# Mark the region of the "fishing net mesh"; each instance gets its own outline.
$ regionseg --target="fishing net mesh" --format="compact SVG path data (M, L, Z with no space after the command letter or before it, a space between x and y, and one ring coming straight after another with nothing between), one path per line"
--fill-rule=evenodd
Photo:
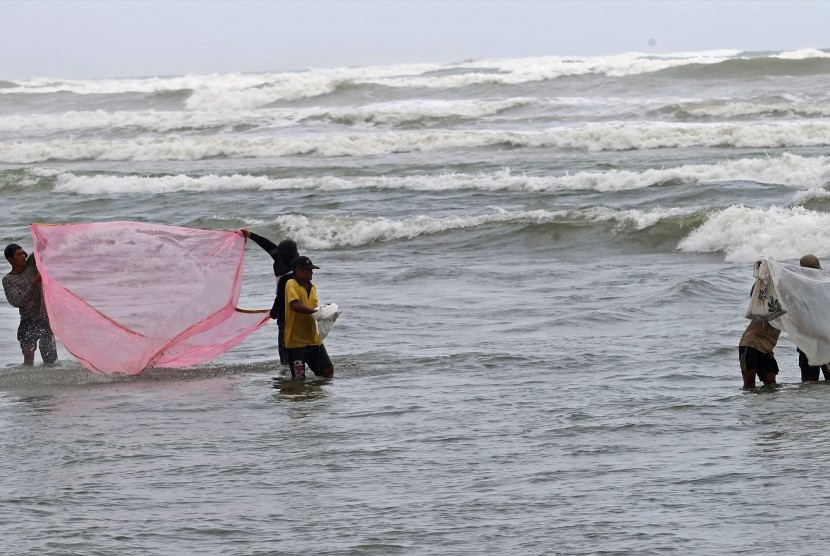
M247 336L270 320L267 311L241 311L237 307L242 285L245 236L239 232L213 231L131 222L108 222L70 225L31 225L36 259L42 277L44 294L52 329L65 348L88 368L95 372L136 374L149 367L184 367L211 359L240 343Z

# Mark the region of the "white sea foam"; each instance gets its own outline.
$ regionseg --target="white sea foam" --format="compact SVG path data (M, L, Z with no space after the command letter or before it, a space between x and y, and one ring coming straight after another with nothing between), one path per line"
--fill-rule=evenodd
M427 100L415 100L374 103L358 107L341 108L331 107L324 109L317 108L300 111L298 118L302 120L313 118L325 119L348 123L376 123L398 125L421 121L425 119L462 118L480 118L500 113L506 110L538 103L536 99L521 97L503 99Z
M582 57L567 57L557 56L511 59L491 59L439 66L420 65L408 66L391 66L387 68L344 68L313 71L307 74L279 74L280 78L271 80L258 90L238 89L230 101L232 105L260 106L274 101L314 96L331 92L342 84L363 85L369 84L397 88L457 88L483 84L502 84L511 85L577 75L598 74L613 76L635 75L691 64L708 64L721 62L738 55L739 51L721 50L687 53L653 55L636 52L610 56ZM188 103L190 107L207 103L211 105L226 98L213 97L209 91L197 91Z
M233 136L198 137L175 135L112 141L99 140L83 141L63 139L43 142L0 142L0 163L33 163L50 160L198 160L209 157L272 157L298 155L347 156L367 156L406 152L425 152L446 149L478 148L505 145L516 147L580 149L588 152L701 147L737 147L742 148L797 147L830 145L830 122L818 120L764 124L679 124L615 122L555 128L539 131L452 130L401 131L299 134L261 139Z
M477 60L458 65L472 73L441 77L431 77L420 86L441 87L456 87L479 83L491 83L514 84L551 79L559 77L592 74L615 76L638 75L691 64L709 64L718 63L735 57L741 53L736 50L714 50L697 52L685 52L666 54L652 54L633 52L607 56L580 57L576 56L555 56ZM398 86L408 86L405 82L398 81Z
M679 124L657 123L607 123L593 124L553 131L526 134L516 139L517 146L564 147L593 151L607 151L702 147L728 147L751 148L798 146L814 146L830 144L830 123L818 120L812 121L769 123L746 123Z
M151 194L184 191L255 190L311 190L334 191L369 188L426 191L476 190L487 191L573 191L584 190L606 192L641 189L668 182L694 183L728 181L745 181L784 185L804 192L796 193L792 202L799 203L820 196L830 181L830 157L804 157L786 153L778 157L742 159L708 165L693 165L647 170L639 172L615 170L547 176L531 176L505 168L498 172L473 174L449 173L434 175L390 176L356 176L346 177L327 175L310 178L276 178L239 174L225 176L211 175L196 176L178 175L153 176L137 175L120 176L103 174L91 175L60 174L55 181L55 191L89 195L104 194Z
M798 192L793 197L792 204L797 205L801 205L813 200L823 200L830 199L830 191L822 188L810 188L810 189Z
M66 80L50 78L36 78L17 82L17 86L0 89L0 94L45 94L59 92L69 92L82 95L97 94L150 93L185 90L206 89L222 89L229 90L260 86L263 81L263 76L258 74L228 73L222 74L189 75L181 76L89 80Z
M280 187L275 181L263 176L246 176L238 175L222 176L212 175L193 177L186 175L175 175L154 177L140 176L113 176L101 174L79 176L69 173L64 173L56 177L54 191L89 195L112 194L155 194L185 191L250 190L282 189L291 187Z
M640 210L616 210L604 208L591 208L556 211L539 210L521 211L494 210L490 213L439 218L424 215L403 219L352 217L327 217L314 219L299 215L284 215L276 218L275 223L289 236L310 249L327 249L349 246L359 246L380 242L414 238L419 236L475 228L492 224L536 224L553 223L577 220L592 222L609 222L621 225L630 225L639 230L645 229L665 219L690 214L690 210L677 208Z
M817 58L830 58L830 53L815 49L800 49L798 50L781 52L770 57L791 60L799 60Z
M539 98L525 97L444 100L440 99L425 99L403 100L347 106L319 106L296 108L255 108L223 106L178 110L107 111L103 110L71 111L55 114L13 114L0 119L0 132L17 133L50 133L67 131L129 129L137 131L167 132L241 126L276 128L318 121L352 125L403 125L450 118L476 119L495 115L510 109L536 105L549 107L553 110L583 111L590 108L594 117L601 115L617 117L622 113L674 105L676 111L692 118L720 118L777 117L822 118L830 116L830 103L794 98L787 102L731 102L668 98L645 99L639 98L594 98L573 96L569 97Z
M772 115L778 117L830 117L830 103L796 102L791 103L785 102L731 102L725 103L713 102L694 105L686 105L681 107L682 111L692 117L705 118L734 118L764 116Z
M643 188L671 181L690 183L733 181L752 181L758 183L779 184L798 189L815 189L830 184L830 158L822 156L811 158L785 153L779 157L747 158L707 165L703 164L687 165L676 167L644 170L640 172L612 170L605 172L581 172L555 179L555 184L549 189L590 189L598 191L614 191Z
M144 111L71 111L58 114L21 114L8 116L0 119L0 131L13 133L30 131L45 132L123 128L133 128L139 131L167 132L188 129L202 129L238 126L286 127L308 120L328 120L350 124L374 124L397 125L429 119L457 118L482 118L512 108L524 106L539 102L533 99L520 97L505 99L431 100L416 100L374 103L352 107L315 107L295 109L236 109L230 108L203 110L165 111L152 110Z
M692 64L713 64L737 57L741 51L729 50L663 54L658 55L634 52L609 56L580 57L574 56L553 56L528 58L479 60L455 64L413 64L367 67L310 69L305 71L250 74L244 73L94 80L64 80L41 78L21 81L14 87L0 88L0 94L42 94L60 92L87 94L152 93L187 90L193 92L186 102L189 109L255 108L282 100L294 100L327 94L344 85L376 85L399 88L456 88L479 84L517 84L574 75L597 74L613 76L634 75Z
M733 206L724 210L716 212L702 225L691 233L678 244L679 250L686 252L722 252L728 262L751 262L762 256L770 256L779 260L796 259L807 253L812 253L821 258L830 256L830 214L811 211L799 206L787 208L774 206L763 208Z
M227 110L183 111L121 111L109 112L102 110L93 111L71 111L58 114L37 114L8 116L0 120L0 131L12 133L30 131L54 132L122 128L135 128L140 131L153 131L166 132L184 129L201 129L219 127L245 125L257 125L265 121L273 125L283 119L286 125L292 124L287 120L294 114L286 111L249 111Z
M84 95L96 94L151 93L188 90L194 92L189 108L198 108L200 104L206 103L218 108L217 101L221 101L223 106L247 107L258 106L281 99L303 98L328 93L344 82L379 79L386 77L410 74L417 75L439 69L443 66L432 64L401 64L399 65L349 68L315 69L289 72L237 73L115 79L79 80L40 78L18 81L14 87L0 88L0 94L46 94L60 92L68 92ZM233 93L244 93L236 98Z

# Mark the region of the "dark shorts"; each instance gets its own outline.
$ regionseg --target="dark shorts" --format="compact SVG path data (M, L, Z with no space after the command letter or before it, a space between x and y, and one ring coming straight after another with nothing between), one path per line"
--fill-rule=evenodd
M306 365L316 376L326 376L326 371L333 368L333 364L327 353L325 346L323 344L314 346L308 346L300 348L286 348L286 352L293 379L298 379L297 373L298 369L304 376L304 370Z
M53 334L48 319L35 319L21 318L17 333L17 338L21 346L36 344L39 339L51 340Z
M815 366L809 365L808 358L801 350L797 348L797 351L799 355L799 365L801 372L802 381L819 381L820 371L827 371L827 365Z
M739 357L741 369L744 374L752 370L763 381L764 377L770 374L777 375L779 371L776 359L771 355L763 353L754 348L745 346L739 346Z
M22 318L17 333L17 338L25 354L27 346L38 346L43 361L47 363L54 363L57 359L57 350L55 338L50 326L48 319L32 319Z

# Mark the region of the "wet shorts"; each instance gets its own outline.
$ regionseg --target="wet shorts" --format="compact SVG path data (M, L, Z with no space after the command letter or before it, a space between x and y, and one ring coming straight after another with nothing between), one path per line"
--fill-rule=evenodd
M39 319L21 318L20 324L17 333L17 338L21 346L36 344L39 339L51 339L53 334L48 319Z
M801 372L802 381L819 381L820 371L824 372L828 369L826 365L816 366L811 366L805 353L797 348L797 351L799 355L799 365Z
M740 366L743 373L750 371L754 371L758 377L763 381L764 377L770 374L777 375L779 371L776 359L771 355L763 353L754 348L745 346L739 346L739 354Z
M298 368L304 373L305 364L317 376L324 376L327 369L333 369L333 364L327 353L325 346L321 345L309 346L298 348L287 348L286 352L289 364L291 368L292 378L297 379L296 372Z

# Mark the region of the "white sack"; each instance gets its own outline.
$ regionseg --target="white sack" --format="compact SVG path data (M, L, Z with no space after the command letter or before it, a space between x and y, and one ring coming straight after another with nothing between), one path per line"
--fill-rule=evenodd
M334 323L342 312L338 305L331 303L321 307L317 307L317 311L311 315L316 322L318 333L322 341L326 337Z

